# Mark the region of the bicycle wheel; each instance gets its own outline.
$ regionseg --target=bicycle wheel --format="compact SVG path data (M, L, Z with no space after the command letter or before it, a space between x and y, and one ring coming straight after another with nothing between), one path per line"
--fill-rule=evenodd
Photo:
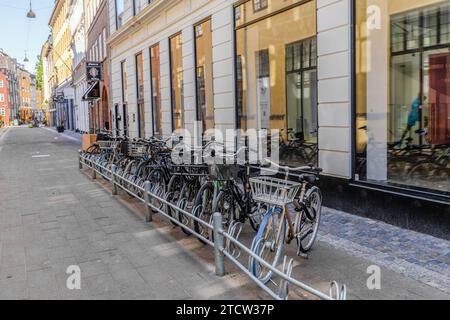
M193 212L197 218L201 219L207 223L210 223L213 212L214 192L214 182L208 182L201 187L196 196L193 208L195 208ZM206 227L202 224L197 221L194 221L194 230L199 234L208 239L210 238L210 229ZM204 243L204 240L199 239L200 242Z
M179 205L180 208L190 213L191 213L197 192L198 188L196 181L188 181L186 179L181 190L179 203L182 203L183 205ZM178 216L179 221L184 225L189 226L193 225L192 224L192 219L179 211ZM182 231L187 235L191 235L191 232L187 229L182 227Z
M233 220L234 221L239 216L237 211L239 206L238 207L237 201L234 197L232 193L227 190L221 190L214 201L212 213L218 212L222 214L223 228L226 231ZM211 237L212 239L212 232Z
M313 187L306 192L305 197L305 204L303 210L298 213L299 224L297 222L296 236L298 248L298 254L305 254L309 252L312 248L316 239L320 223L322 207L322 195L320 189L316 187Z
M152 189L151 192L156 195L160 197L164 197L166 193L166 182L165 178L164 173L161 169L155 169L150 172L150 173L147 179L147 180L151 182ZM153 206L159 209L163 209L163 203L160 201L154 198L153 197L151 201ZM152 210L156 213L158 211L154 210Z
M178 205L177 204L180 199L181 190L182 186L182 177L178 175L173 175L175 176L172 176L169 182L167 189L166 200L170 203L174 205ZM166 211L169 215L175 219L178 219L178 212L171 207L167 205ZM176 223L171 220L170 220L173 225L178 226Z
M274 268L276 268L284 249L286 233L286 220L280 221L282 209L278 208L271 208L262 220L260 227L253 241L251 249L254 254L265 261ZM273 273L273 271L263 265L256 259L252 256L250 256L249 263L249 268L253 275L265 284L271 280ZM278 238L278 230L280 232Z

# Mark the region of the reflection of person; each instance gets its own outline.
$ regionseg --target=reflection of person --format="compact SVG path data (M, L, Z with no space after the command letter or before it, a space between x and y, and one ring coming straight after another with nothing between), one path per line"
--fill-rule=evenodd
M419 93L416 99L412 102L411 106L411 110L408 116L407 125L406 129L404 131L400 140L397 144L396 147L400 148L402 145L404 140L408 134L411 136L411 130L416 124L419 120L419 112L422 106L421 96L420 93Z

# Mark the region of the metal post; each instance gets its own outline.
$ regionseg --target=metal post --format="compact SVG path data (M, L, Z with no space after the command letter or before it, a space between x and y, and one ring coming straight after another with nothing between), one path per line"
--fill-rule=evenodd
M221 277L225 275L224 260L223 250L224 250L223 224L222 219L222 215L216 211L213 216L214 249L215 263L216 271L216 275Z
M112 165L111 169L111 173L112 191L112 195L115 196L119 193L118 192L116 180L116 173L117 169L116 165Z
M151 182L149 181L145 181L144 186L144 197L146 208L146 212L145 221L148 222L152 222L152 218L153 212L152 208L150 206L150 194L149 194L151 190Z
M95 169L95 167L96 166L92 165L92 178L94 181L97 177L97 173Z
M78 152L79 156L78 157L79 165L79 169L81 170L83 169L82 158L82 150L79 150Z

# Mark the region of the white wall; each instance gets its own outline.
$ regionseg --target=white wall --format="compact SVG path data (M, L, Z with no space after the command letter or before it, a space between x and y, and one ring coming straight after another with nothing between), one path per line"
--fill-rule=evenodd
M318 79L319 123L319 164L324 170L324 174L347 178L351 177L351 15L351 0L317 0L317 23L318 33L317 37L318 47Z
M113 105L121 102L121 91L120 62L126 60L128 85L128 104L130 136L137 137L137 123L133 121L133 114L137 122L136 109L136 90L135 55L142 50L144 62L144 80L146 136L152 135L152 107L150 81L149 48L156 43L160 44L161 91L162 109L163 135L168 138L172 132L172 122L170 78L169 37L179 32L182 32L182 47L183 61L185 128L193 132L196 118L196 102L194 40L194 24L208 17L212 17L213 33L213 54L215 97L215 104L219 106L216 121L218 127L234 128L234 94L233 66L234 57L232 40L233 28L233 17L232 2L224 0L211 1L205 0L191 0L175 1L169 0L165 2L155 3L155 12L152 17L136 26L132 34L111 45L111 82ZM115 31L115 21L114 0L110 2L110 23Z

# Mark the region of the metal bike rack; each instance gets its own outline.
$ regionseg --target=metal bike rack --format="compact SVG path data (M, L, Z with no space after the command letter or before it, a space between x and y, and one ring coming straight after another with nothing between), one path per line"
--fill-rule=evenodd
M188 212L181 207L167 201L168 194L162 195L160 189L153 187L150 181L146 181L142 186L136 184L117 174L117 169L114 164L111 170L93 162L85 157L80 151L79 158L79 166L82 170L84 165L112 183L112 195L118 195L118 189L121 189L145 204L146 210L145 222L151 222L154 212L158 213L189 232L193 235L201 240L208 245L214 248L214 254L216 275L222 277L226 274L224 262L226 258L242 271L262 289L274 299L279 300L284 300L288 299L289 293L289 284L324 300L347 300L347 289L345 285L339 285L336 281L332 281L329 288L329 293L324 293L304 283L293 278L292 273L294 260L284 256L283 263L281 269L276 268L260 257L238 240L242 230L242 224L239 222L233 222L226 232L223 228L223 219L221 213L215 212L212 218L212 224L208 223ZM280 278L280 282L276 286L279 292L276 292L266 284L259 280L242 262L238 260L242 253L244 253L256 260L275 275ZM197 232L189 226L184 224L164 211L164 207L168 207L209 229L214 237L214 242ZM142 194L142 197L128 187L130 186ZM158 207L152 201L156 201L162 204ZM105 172L111 175L110 180L105 174ZM95 179L96 175L93 174L92 178Z

